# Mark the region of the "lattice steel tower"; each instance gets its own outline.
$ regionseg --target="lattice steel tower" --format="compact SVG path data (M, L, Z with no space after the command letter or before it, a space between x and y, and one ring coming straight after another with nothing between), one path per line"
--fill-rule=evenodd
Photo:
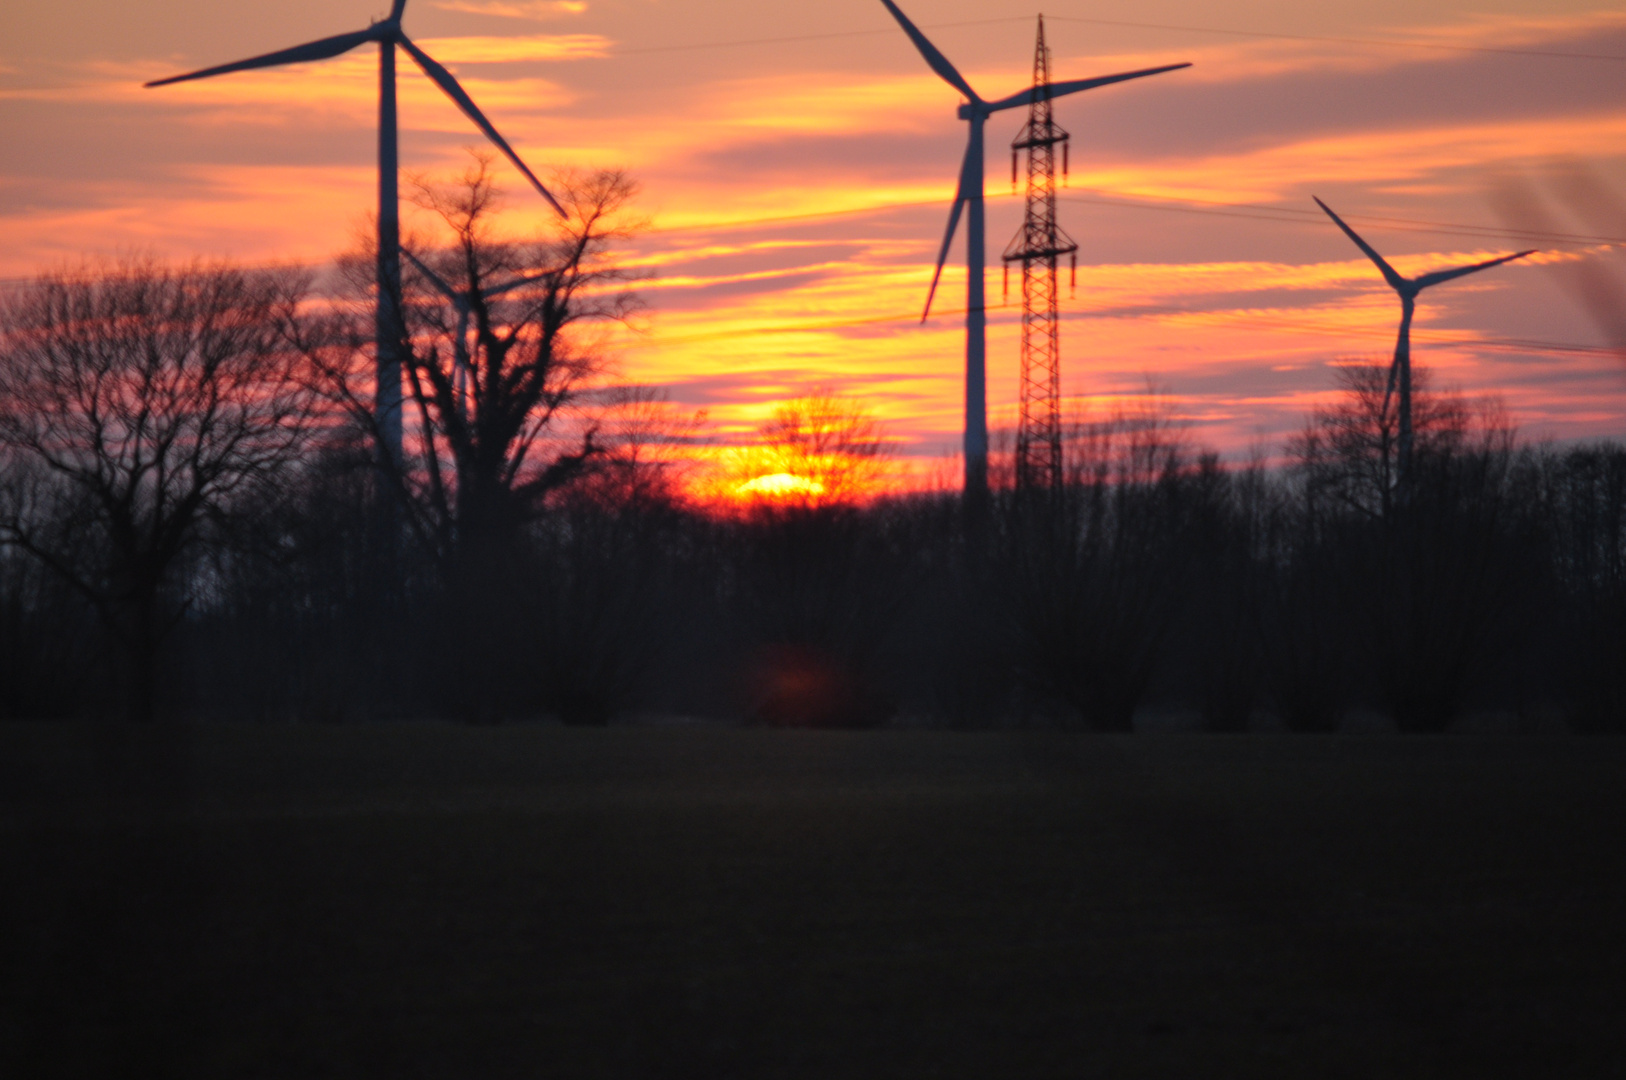
M1027 173L1025 222L1004 252L1007 280L1010 262L1022 262L1022 312L1020 417L1016 445L1016 482L1018 489L1058 488L1062 480L1058 290L1058 257L1064 254L1071 256L1072 272L1076 280L1076 243L1056 224L1056 146L1061 146L1063 176L1067 171L1067 132L1054 122L1050 89L1049 52L1040 15L1034 66L1034 89L1028 121L1012 144L1012 184L1016 184L1019 153L1026 149Z

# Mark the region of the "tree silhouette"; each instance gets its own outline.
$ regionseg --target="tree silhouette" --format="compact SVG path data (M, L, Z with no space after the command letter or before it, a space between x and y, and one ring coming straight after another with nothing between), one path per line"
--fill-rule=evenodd
M402 302L411 347L405 366L409 430L415 431L396 491L418 536L446 568L512 540L552 492L574 479L604 450L591 423L569 443L562 422L604 366L582 324L626 319L641 306L637 296L622 285L636 276L622 265L613 246L632 232L624 213L637 188L623 172L561 173L554 184L570 216L534 242L517 242L498 237L495 223L502 203L486 157L477 155L472 166L452 185L418 184L416 200L440 218L452 234L449 247L409 252ZM349 351L317 348L331 391L363 426L371 423L364 364L356 362L362 335L352 332Z
M230 526L278 492L310 429L313 416L296 355L283 347L278 324L291 317L304 291L304 278L292 272L244 271L221 265L171 268L149 261L130 261L43 276L5 304L0 361L0 451L5 457L5 500L0 512L0 538L37 558L92 603L124 661L123 699L130 720L152 720L159 645L190 605L193 586L175 571L208 534L222 537Z

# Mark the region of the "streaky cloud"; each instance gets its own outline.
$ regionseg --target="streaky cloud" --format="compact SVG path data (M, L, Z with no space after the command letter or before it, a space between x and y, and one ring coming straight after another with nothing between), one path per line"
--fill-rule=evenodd
M542 21L579 15L587 10L588 4L580 0L435 0L432 6L443 10L502 17Z

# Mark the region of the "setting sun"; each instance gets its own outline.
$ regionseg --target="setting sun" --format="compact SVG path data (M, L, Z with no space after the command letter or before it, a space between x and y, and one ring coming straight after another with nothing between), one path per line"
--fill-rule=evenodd
M763 497L771 499L816 497L825 493L825 485L815 480L783 472L761 476L740 484L734 490L740 497Z

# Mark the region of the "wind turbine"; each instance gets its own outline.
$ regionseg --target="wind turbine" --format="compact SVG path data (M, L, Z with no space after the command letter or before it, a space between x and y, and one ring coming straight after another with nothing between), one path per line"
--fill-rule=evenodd
M947 59L904 14L892 0L881 0L914 44L932 70L967 98L958 109L959 118L968 121L969 135L952 209L921 319L925 322L962 211L968 207L965 420L963 444L965 461L964 490L969 504L987 498L986 329L984 280L985 246L983 129L988 118L996 112L1030 105L1035 91L1033 86L991 103L980 97ZM1187 62L1088 79L1054 83L1046 88L1051 99L1089 89L1188 67Z
M1533 254L1536 249L1531 249L1466 266L1433 272L1412 278L1402 276L1318 197L1311 196L1318 205L1369 258L1378 268L1389 285L1400 296L1402 315L1394 356L1388 376L1383 411L1384 417L1399 380L1399 447L1396 482L1396 501L1403 506L1409 502L1413 454L1412 391L1409 335L1417 295L1422 289Z
M399 306L401 297L395 61L395 48L403 48L425 73L504 154L563 218L567 212L507 143L446 68L422 51L401 29L401 19L407 0L393 0L389 16L363 30L333 36L282 50L146 83L148 88L242 71L333 58L367 43L379 44L379 63L377 303L375 317L375 360L376 382L374 413L380 441L380 466L398 470L402 464L401 366L406 334Z
M414 255L410 250L403 248L402 253L433 286L449 300L459 315L453 343L453 388L454 400L460 419L466 422L468 418L466 406L467 388L472 378L472 362L467 340L468 328L475 298L488 300L545 277L553 271L544 270L514 278L508 281L481 289L456 289Z

